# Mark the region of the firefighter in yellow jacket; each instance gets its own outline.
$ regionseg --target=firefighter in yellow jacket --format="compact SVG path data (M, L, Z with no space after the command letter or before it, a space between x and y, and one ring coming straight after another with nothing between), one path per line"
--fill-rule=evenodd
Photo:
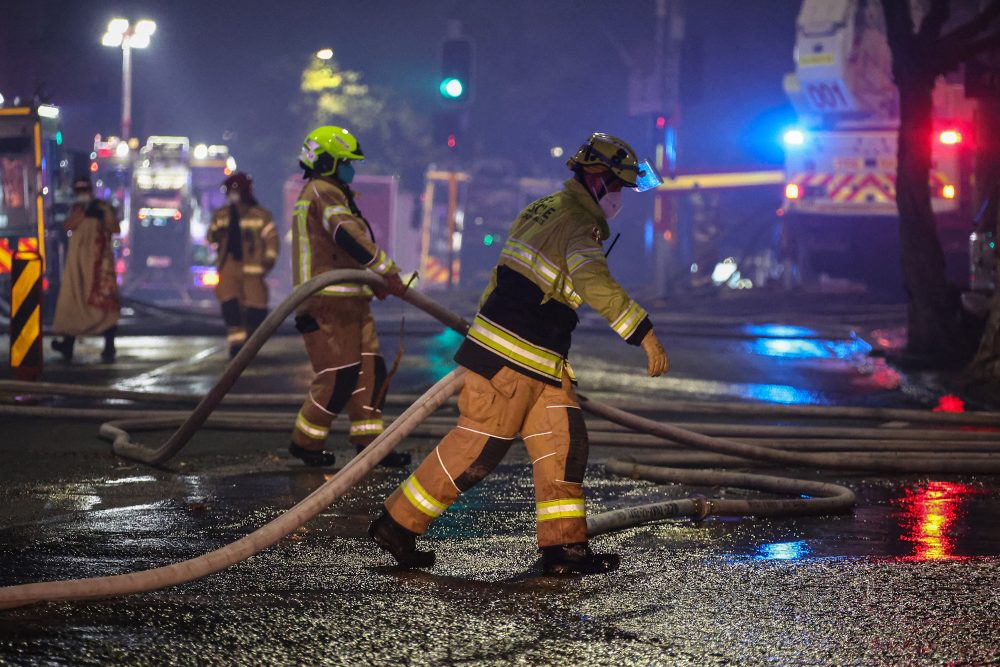
M621 210L621 189L659 181L647 161L640 165L633 150L621 140L606 134L593 134L567 164L575 173L562 190L528 205L514 223L469 332L454 359L469 370L460 396L458 425L386 501L384 511L370 526L370 535L404 567L430 567L434 562L434 552L416 550L415 537L498 464L519 434L532 460L536 500L536 531L545 573L553 575L602 573L617 568L618 555L592 553L587 540L583 482L588 456L587 430L573 388L573 374L566 360L579 306L584 302L599 312L625 342L645 349L649 376L658 376L668 369L668 359L643 308L633 301L609 273L602 244L610 232L607 221Z
M208 234L208 242L217 248L217 264L219 280L215 293L220 302L223 319L226 325L230 359L237 354L247 339L267 316L268 292L265 276L274 267L279 251L278 234L270 212L259 205L253 194L252 180L246 173L234 172L223 184L229 204L214 211Z
M384 277L388 290L376 292L364 284L333 284L312 297L296 312L295 326L302 335L315 375L296 420L289 452L311 466L333 466L335 453L324 448L331 423L345 409L350 419L349 439L359 452L384 430L381 407L386 370L370 308L371 297L402 296L406 290L396 265L376 243L373 232L357 206L350 185L354 176L353 163L365 159L358 141L347 129L325 125L308 134L299 157L307 180L294 207L292 234L293 278L296 286L323 272L336 269L368 269ZM380 462L385 466L404 466L410 463L409 454L393 452Z

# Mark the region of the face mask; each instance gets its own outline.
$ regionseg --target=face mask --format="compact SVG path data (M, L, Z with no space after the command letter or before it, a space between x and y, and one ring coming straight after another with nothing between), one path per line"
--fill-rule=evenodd
M84 205L89 204L91 200L91 194L83 192L79 192L75 194L75 202L79 204Z
M621 211L623 205L621 191L612 192L608 190L602 181L601 189L604 193L598 196L595 194L599 206L604 214L606 219L610 220L616 217Z
M342 162L337 167L336 175L339 180L346 184L350 184L353 180L355 173L354 167L350 163Z
M228 193L227 198L230 204L237 204L241 203L241 196L239 191L233 190Z
M623 206L622 199L622 191L615 192L606 192L604 196L600 199L598 203L601 209L604 213L607 220L615 218L621 211Z

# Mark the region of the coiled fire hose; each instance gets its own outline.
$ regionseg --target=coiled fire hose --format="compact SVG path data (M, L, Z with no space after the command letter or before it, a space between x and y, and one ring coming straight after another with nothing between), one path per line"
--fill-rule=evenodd
M203 555L171 565L124 575L28 584L0 588L0 608L9 608L44 601L88 599L150 591L188 582L217 572L260 552L308 521L363 478L381 459L461 387L465 371L458 367L416 400L374 442L313 493L267 525L233 543ZM736 486L797 496L789 499L723 500L696 497L617 510L588 517L588 532L593 535L662 518L688 516L701 519L710 514L777 516L842 512L854 507L855 497L851 490L840 485L755 474L662 468L659 464L677 463L679 454L663 453L654 457L634 457L630 460L610 459L607 464L608 471L654 481L719 486ZM267 317L213 386L167 441L154 450L131 442L125 427L162 428L176 424L184 413L147 417L103 424L99 433L113 442L114 452L134 460L159 466L176 454L198 429L210 423L209 417L266 341L296 307L325 286L343 282L359 282L379 286L382 280L370 272L345 270L325 273L300 286ZM724 455L711 462L748 464L752 461L827 468L890 469L891 455L858 459L858 454L803 453L714 438L676 426L665 425L581 397L581 406L588 412L646 435L645 446L669 446L670 441ZM464 320L418 292L408 291L404 298L463 335L469 327ZM963 458L944 457L910 458L899 466L936 464L946 458L957 468L974 464L976 472L985 472L983 465L997 466L997 462L970 454ZM228 414L215 421L221 427L247 426L247 419ZM139 398L132 392L101 391L104 398ZM895 411L891 418L919 420L917 411ZM34 408L19 406L0 406L0 413L15 414ZM985 415L972 420L992 425L1000 422L1000 415ZM0 390L29 390L19 383L0 383ZM933 421L960 423L949 415ZM43 385L31 384L29 389L44 394ZM608 437L629 440L624 433L612 434Z

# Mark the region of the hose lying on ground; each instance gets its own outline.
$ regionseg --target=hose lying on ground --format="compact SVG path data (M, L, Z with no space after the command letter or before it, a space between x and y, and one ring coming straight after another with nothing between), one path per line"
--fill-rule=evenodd
M388 452L460 387L465 371L460 368L453 371L405 411L382 435L331 479L297 505L257 531L229 545L193 559L142 572L90 579L28 584L0 589L0 609L46 600L86 599L154 590L203 577L252 556L309 520L363 477ZM731 472L666 470L643 463L652 459L642 459L631 462L612 462L610 470L654 480L717 485L738 485L773 492L813 495L809 498L741 501L693 499L663 503L591 517L590 528L596 533L670 516L705 516L710 513L731 513L763 515L842 512L854 504L854 493L840 485ZM115 452L146 463L161 464L177 453L204 424L268 337L297 306L322 287L339 282L359 282L379 286L382 279L363 271L338 271L322 274L301 286L272 312L177 431L159 448L151 450L131 442L121 425L102 425L102 436L113 439ZM649 435L727 455L793 465L833 464L846 457L824 454L800 453L717 439L636 416L580 397L583 409ZM463 333L468 328L464 320L412 290L405 298L447 325ZM132 420L137 425L166 424L163 418Z
M676 459L652 456L609 459L604 466L607 471L619 475L663 483L671 483L701 486L725 486L751 489L773 493L792 494L800 497L785 499L726 500L696 497L640 505L588 516L587 525L590 536L664 519L688 516L700 519L712 514L730 516L796 516L840 513L851 509L855 503L855 493L841 485L757 474L698 470L686 470L660 467L662 463L676 464Z
M101 436L113 442L113 449L115 453L126 458L153 465L161 465L175 455L190 439L219 404L267 340L290 314L315 293L327 286L349 282L384 288L385 283L377 274L362 270L338 270L322 273L300 285L270 313L246 342L238 354L230 362L216 383L202 399L184 422L167 441L154 450L130 441L127 434L119 429L101 427ZM408 290L403 298L452 328L467 330L468 326L462 319L415 290Z
M948 473L1000 473L1000 458L988 459L956 456L950 453L937 456L908 457L904 460L893 454L865 452L795 452L703 435L683 428L641 417L607 405L588 400L581 396L581 407L588 412L635 431L663 438L696 448L736 457L780 464L793 467L811 467L828 469L908 473L919 472Z
M1000 427L1000 412L966 412L958 413L910 409L837 406L794 405L674 400L670 400L657 404L646 402L616 403L620 409L631 411L654 410L658 413L693 415L751 416L758 418L809 418L890 421L958 426ZM56 395L140 402L193 404L203 399L202 395L179 393L151 392L59 383L0 380L0 393L8 393L32 395ZM259 393L229 393L222 401L229 406L299 406L302 400L301 394ZM410 394L389 394L386 399L387 406L409 405L418 396ZM436 318L464 335L465 322L458 315L448 314L458 319L447 323L441 318Z
M0 588L0 609L47 601L90 599L150 591L191 581L222 570L251 556L272 545L311 519L358 482L418 424L460 388L464 381L465 370L458 367L437 383L385 430L375 441L356 456L329 480L296 505L256 531L228 545L192 559L153 569L126 574L84 579L36 583Z

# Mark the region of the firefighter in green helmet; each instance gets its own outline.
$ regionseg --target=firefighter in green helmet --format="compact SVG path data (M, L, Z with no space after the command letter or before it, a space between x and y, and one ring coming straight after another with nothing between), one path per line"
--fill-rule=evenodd
M331 423L342 412L347 411L350 421L349 439L359 452L384 430L380 401L386 370L370 308L371 297L401 296L407 291L395 263L377 243L371 228L358 208L350 185L355 175L354 163L364 161L364 154L355 136L342 127L322 126L307 135L299 157L306 180L295 206L292 224L292 247L293 281L296 286L326 271L337 269L368 269L385 278L387 288L375 291L365 284L334 284L309 298L296 312L295 325L302 336L315 375L295 422L288 451L311 466L333 466L335 453L324 448ZM409 454L392 452L381 461L383 466L404 466L410 463Z

